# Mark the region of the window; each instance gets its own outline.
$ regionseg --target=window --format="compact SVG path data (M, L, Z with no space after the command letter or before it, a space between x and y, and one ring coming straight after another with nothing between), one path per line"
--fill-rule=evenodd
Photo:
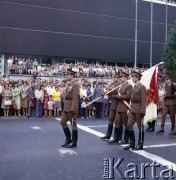
M68 64L76 64L76 60L74 59L69 58L65 58L65 63Z

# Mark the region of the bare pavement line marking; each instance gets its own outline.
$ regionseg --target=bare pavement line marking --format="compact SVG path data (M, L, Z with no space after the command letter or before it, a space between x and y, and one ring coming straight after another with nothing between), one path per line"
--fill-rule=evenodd
M153 154L151 153L149 153L143 150L138 151L134 151L130 150L133 152L146 158L156 162L162 165L167 166L168 166L169 169L174 169L172 170L176 172L176 164L161 157Z
M176 173L176 164L161 157L151 153L149 153L143 150L137 151L129 150L132 152L142 156L148 159L156 162L162 165L168 165L168 168L173 169ZM91 134L95 135L99 137L104 136L105 134L92 129L78 124L77 125L78 128L87 132ZM166 144L162 145L164 146L160 145L159 147L166 147ZM167 146L173 146L173 144L167 144ZM60 118L54 118L59 121L60 121ZM157 147L157 145L153 145L153 148L154 146ZM121 146L124 147L124 145ZM151 148L152 146L152 145L150 146Z
M164 144L154 145L144 146L144 148L154 148L163 147L176 146L176 143L171 143L169 144Z

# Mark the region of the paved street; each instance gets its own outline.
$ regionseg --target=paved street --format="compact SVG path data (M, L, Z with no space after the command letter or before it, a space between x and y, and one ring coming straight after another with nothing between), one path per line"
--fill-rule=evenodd
M176 176L176 160L175 156L176 148L176 138L167 135L170 129L170 123L168 118L164 135L157 135L154 133L145 133L145 147L144 151L125 151L122 146L116 144L110 145L105 141L100 140L99 136L103 135L106 131L107 127L107 119L98 120L94 119L78 119L79 134L78 147L73 149L60 148L65 139L62 128L59 123L59 118L46 118L42 119L34 118L11 118L0 118L0 180L80 180L101 180L105 174L104 158L109 158L108 161L113 166L112 168L108 167L109 172L108 177L119 179L123 179L128 170L136 168L132 173L127 175L135 176L140 178L145 175L146 179L149 180L153 179L152 170L152 166L153 160L161 164L156 170L155 176L159 176L161 180L162 171L167 169L161 166L168 164L172 166L173 170L165 173L165 177L168 175ZM114 165L122 160L121 164L117 166ZM150 167L146 168L146 171L143 167L148 164ZM159 129L160 117L156 129ZM135 125L135 131L137 136L137 128ZM141 171L142 168L145 171Z

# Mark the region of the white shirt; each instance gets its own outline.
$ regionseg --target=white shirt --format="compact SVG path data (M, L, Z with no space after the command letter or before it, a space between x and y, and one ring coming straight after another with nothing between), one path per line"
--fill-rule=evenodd
M47 87L46 89L47 93L49 96L52 95L55 90L55 87Z
M80 92L80 96L83 97L81 96L87 97L87 90L86 89L82 89L81 87Z
M43 90L40 90L39 92L38 88L36 91L35 89L35 98L39 99L43 99L43 94L44 96Z

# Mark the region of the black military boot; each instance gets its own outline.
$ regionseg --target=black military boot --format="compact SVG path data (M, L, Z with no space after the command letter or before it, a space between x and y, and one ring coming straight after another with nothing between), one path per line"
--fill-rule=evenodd
M115 128L114 133L114 138L113 139L108 141L109 144L118 143L119 140L119 136L120 128Z
M134 131L129 131L130 143L129 145L124 147L124 150L129 150L130 148L133 149L135 148L135 136Z
M102 137L99 137L103 140L109 140L112 134L113 126L113 124L108 124L108 127L106 135Z
M122 141L123 128L123 125L121 125L121 127L119 129L119 141Z
M73 130L72 135L72 142L71 143L66 145L65 148L70 148L77 147L78 133L78 131L77 130Z
M147 122L148 128L147 126L146 130L147 132L150 128L151 130L152 122Z
M63 145L60 146L64 147L68 144L71 143L71 134L69 128L67 127L68 128L63 128L66 138L66 139Z
M147 132L154 132L155 130L155 124L156 120L152 121L149 129L148 130L146 129Z
M136 145L135 150L143 150L144 136L144 131L140 132L142 131L139 131L139 137L137 147Z
M125 129L125 133L124 138L121 143L122 144L128 144L129 142L129 133L128 129Z

